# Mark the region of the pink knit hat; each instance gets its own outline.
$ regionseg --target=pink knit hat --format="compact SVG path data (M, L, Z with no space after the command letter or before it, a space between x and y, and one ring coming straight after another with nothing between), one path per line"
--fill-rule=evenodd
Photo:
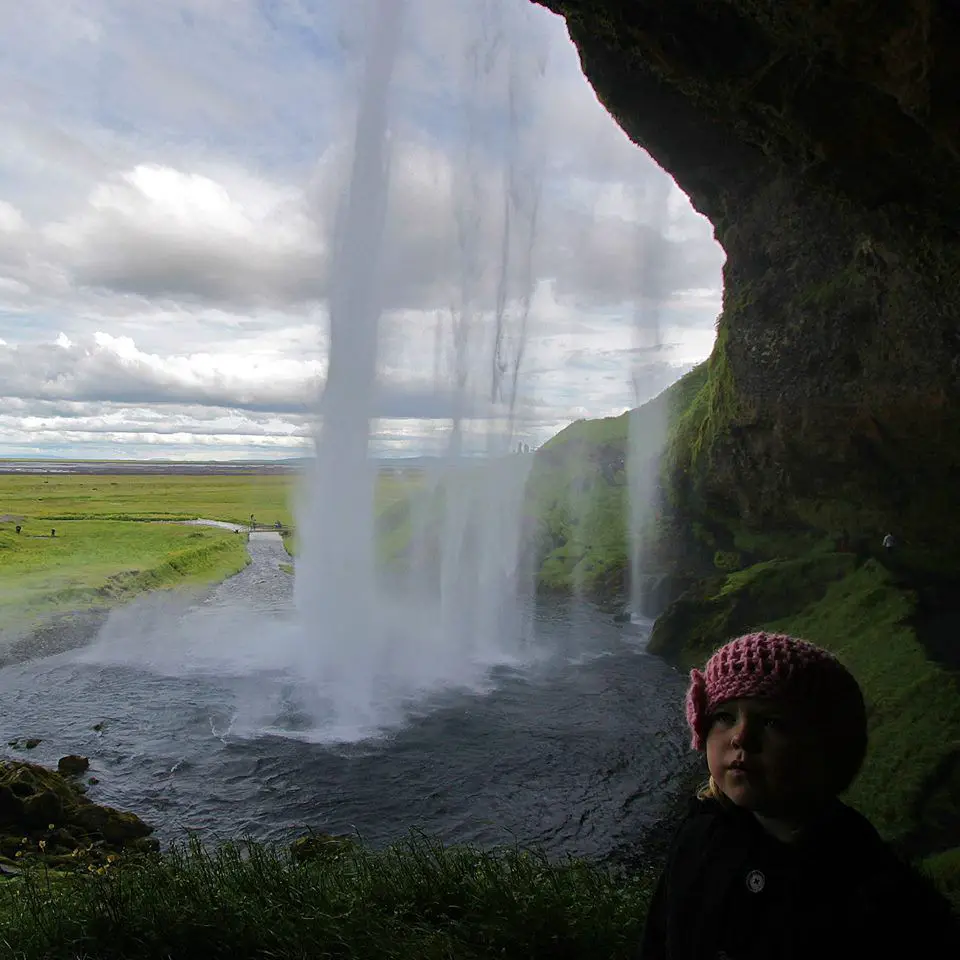
M686 699L686 718L692 732L691 746L698 751L704 749L711 714L722 702L743 698L766 698L816 706L814 716L845 756L840 780L846 780L837 792L845 788L857 773L866 749L866 717L862 694L855 678L832 654L810 643L787 635L758 632L739 637L716 651L708 661L704 671L692 669Z

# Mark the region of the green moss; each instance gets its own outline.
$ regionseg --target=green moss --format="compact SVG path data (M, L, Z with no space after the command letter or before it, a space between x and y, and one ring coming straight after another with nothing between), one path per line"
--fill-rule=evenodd
M960 756L960 692L954 677L943 667L929 660L912 623L915 610L915 596L898 588L888 572L872 559L829 589L823 599L794 615L771 621L766 626L800 635L833 651L849 666L862 686L868 706L871 746L863 771L850 792L850 799L888 838L906 840L919 831L932 834L960 825L960 783L942 782L941 770L951 768L951 759Z
M48 865L67 866L76 863L81 852L85 862L101 860L112 852L130 850L141 852L155 850L158 844L149 837L153 829L135 815L92 803L84 794L82 788L59 773L34 764L15 761L0 761L0 810L2 814L0 833L0 862L21 865L32 860L41 860Z
M732 375L726 355L726 332L729 320L719 325L717 339L710 357L696 372L697 376L677 395L683 405L679 408L668 439L664 464L667 475L673 478L671 488L676 489L678 476L701 468L714 442L727 431L737 412L738 406Z
M923 867L952 902L956 910L960 913L960 845L924 859Z
M714 649L730 638L753 629L759 629L772 620L804 609L824 596L832 584L852 571L856 561L848 554L825 554L786 560L766 561L742 570L700 581L662 614L655 624L649 643L650 652L663 656L687 669L701 665Z
M714 565L718 570L731 572L740 569L743 565L741 553L734 551L717 551L714 555Z

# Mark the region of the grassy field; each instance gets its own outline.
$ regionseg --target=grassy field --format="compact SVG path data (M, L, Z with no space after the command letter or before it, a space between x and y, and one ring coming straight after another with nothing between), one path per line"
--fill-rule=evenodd
M145 590L216 582L241 569L248 561L244 539L231 531L154 522L205 518L245 525L253 514L260 523L291 525L297 481L296 475L163 475L149 475L0 475L0 613L5 628L18 630L47 615L63 611L117 603ZM405 498L417 479L384 475L377 490L377 509L383 511Z
M290 525L293 521L294 500L298 478L294 475L95 475L61 474L48 476L0 474L0 515L24 516L33 521L59 520L72 519L93 520L191 519L200 518L215 519L239 524L248 523L252 514L261 523ZM376 493L379 510L405 496L418 479L386 475L381 477Z
M48 476L0 475L0 515L22 515L37 521L74 519L93 520L194 519L199 517L247 524L252 513L261 522L291 523L290 498L294 477L270 475L265 476L106 475L59 474Z
M217 581L243 568L247 562L246 538L222 529L200 528L165 523L110 521L57 521L56 535L31 533L36 524L25 524L23 533L17 535L12 523L0 523L0 614L6 627L28 624L33 619L64 610L112 604L145 590Z

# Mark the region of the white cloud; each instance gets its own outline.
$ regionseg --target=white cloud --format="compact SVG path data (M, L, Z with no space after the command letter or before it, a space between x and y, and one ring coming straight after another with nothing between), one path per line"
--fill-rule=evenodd
M316 300L322 291L323 245L317 229L305 214L303 197L294 189L282 190L264 182L248 183L246 192L229 192L225 186L205 176L143 163L109 183L96 185L81 213L44 229L44 235L78 284L160 299L203 299L221 303Z
M57 449L94 451L98 431L108 431L118 451L191 446L181 437L195 435L207 454L299 442L303 409L325 372L326 340L322 328L329 241L343 182L361 16L355 1L183 0L134 6L121 0L38 0L28 8L1 0L0 75L7 92L0 114L0 393L7 394L0 450L28 449L33 436L59 439ZM613 124L584 80L561 20L523 0L503 4L508 27L487 23L490 40L523 37L514 64L516 107L524 119L513 140L491 97L506 94L506 73L471 73L463 38L476 38L476 18L497 5L414 0L395 91L392 190L385 242L384 303L391 309L380 353L388 384L378 404L394 426L381 426L384 445L433 443L424 415L444 415L449 401L433 387L436 316L458 302L465 266L484 287L477 304L491 307L502 247L503 152L513 146L521 200L541 193L533 281L537 288L523 390L534 431L550 429L572 415L603 415L630 404L638 339L665 342L666 371L708 352L719 302L721 253L707 224L661 171ZM477 251L466 250L457 219L475 218ZM83 404L55 416L15 404ZM463 132L471 116L483 132L465 152ZM524 294L519 260L513 266L513 297ZM514 255L523 243L522 230L512 236Z

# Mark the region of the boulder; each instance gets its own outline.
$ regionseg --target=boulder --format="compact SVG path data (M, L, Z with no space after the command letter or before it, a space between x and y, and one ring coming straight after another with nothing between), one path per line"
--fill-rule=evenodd
M87 757L76 755L67 755L59 759L57 767L59 773L65 776L80 776L88 770L90 765Z
M292 859L299 863L305 862L328 861L350 852L357 846L356 841L353 837L345 835L332 835L325 833L313 833L303 837L299 838L291 843L289 848Z
M93 803L84 795L83 788L59 772L29 763L17 761L0 761L0 860L10 860L18 856L39 857L59 863L81 847L94 859L125 850L147 852L159 849L159 843L149 835L154 829L134 814ZM60 765L66 760L88 762L83 757L64 757Z

